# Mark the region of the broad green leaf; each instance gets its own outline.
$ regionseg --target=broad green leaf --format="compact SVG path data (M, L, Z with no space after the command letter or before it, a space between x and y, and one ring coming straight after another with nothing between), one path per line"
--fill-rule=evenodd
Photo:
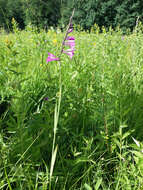
M52 155L51 163L50 172L50 180L52 176L55 163L57 151L57 145Z

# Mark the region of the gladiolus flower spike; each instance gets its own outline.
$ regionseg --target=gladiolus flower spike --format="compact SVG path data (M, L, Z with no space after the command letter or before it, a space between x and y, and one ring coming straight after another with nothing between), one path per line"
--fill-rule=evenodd
M69 27L66 33L65 37L63 41L61 50L61 54L63 53L67 54L72 60L73 54L74 56L75 46L75 38L71 36L69 36L67 35L73 31L73 26L71 22L72 22L72 18L74 13L74 10L73 13L70 19L69 26ZM50 53L48 53L48 57L46 61L48 62L46 63L53 61L58 61L61 59L59 58L58 58L54 55ZM64 51L64 47L67 46L70 48L65 50Z

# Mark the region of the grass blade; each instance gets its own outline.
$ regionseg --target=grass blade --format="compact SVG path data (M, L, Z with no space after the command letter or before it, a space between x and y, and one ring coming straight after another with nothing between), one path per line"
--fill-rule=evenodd
M94 190L98 190L102 182L102 178L99 178L95 186L94 185Z

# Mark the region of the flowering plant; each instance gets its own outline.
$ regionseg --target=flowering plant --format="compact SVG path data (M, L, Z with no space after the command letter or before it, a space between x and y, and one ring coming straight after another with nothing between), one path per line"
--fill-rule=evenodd
M61 53L60 55L63 53L67 54L72 60L73 54L74 56L75 46L75 38L72 36L68 36L70 32L71 33L73 31L72 18L74 14L74 10L73 12L69 22L68 28L63 41L62 44L61 49ZM46 63L53 61L58 61L61 59L57 57L51 53L48 53L48 56L46 61L48 62ZM67 47L70 49L65 49L63 48Z
M48 63L52 61L60 61L60 57L62 53L63 53L67 54L72 60L73 54L74 56L75 46L75 38L73 36L69 36L69 34L73 31L72 18L74 14L74 9L71 17L69 23L64 39L62 43L61 48L60 56L58 57L57 57L51 53L48 53L47 62ZM56 158L57 150L57 148L58 146L55 147L56 139L56 132L58 123L60 108L61 101L62 85L62 77L61 68L61 64L59 64L59 90L58 95L59 93L58 99L58 103L57 101L55 106L54 123L54 135L53 140L52 155L51 160L50 177L50 188L48 189L51 189L51 182L54 166ZM68 49L64 49L67 47L68 47ZM48 100L48 98L45 99Z

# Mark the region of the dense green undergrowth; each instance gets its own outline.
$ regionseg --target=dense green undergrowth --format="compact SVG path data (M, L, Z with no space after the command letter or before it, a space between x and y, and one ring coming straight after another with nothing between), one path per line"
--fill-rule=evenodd
M98 34L98 30L88 33L81 31L73 33L76 40L76 51L72 61L65 55L61 55L62 90L60 112L57 129L58 130L54 131L54 122L55 107L59 97L59 63L55 61L46 64L47 53L50 52L57 56L60 54L60 48L64 34L59 30L55 31L51 29L47 33L43 30L39 31L29 26L23 31L19 31L14 23L14 33L7 34L1 31L0 42L0 154L0 189L6 189L15 190L24 189L45 190L49 189L54 190L77 190L81 189L90 190L120 190L143 190L143 152L142 148L143 122L143 55L143 36L141 31L136 28L134 32L127 36L123 36L121 30L106 32L104 28L102 33ZM54 134L56 135L55 141L57 154L52 150ZM50 171L53 166L53 172Z

